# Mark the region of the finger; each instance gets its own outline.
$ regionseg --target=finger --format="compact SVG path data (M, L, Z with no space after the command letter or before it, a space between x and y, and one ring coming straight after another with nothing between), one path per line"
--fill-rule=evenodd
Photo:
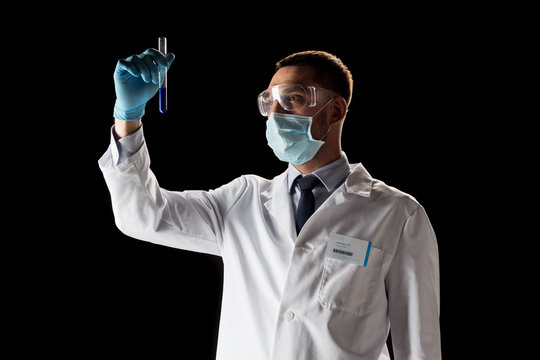
M142 55L141 57L143 61L149 70L149 74L151 79L151 82L157 85L159 82L159 76L158 72L159 72L158 66L154 61L152 57L148 55Z
M145 55L150 56L157 65L166 67L170 66L170 64L167 57L166 58L166 54L163 54L157 50L152 48L148 48L144 53L140 55Z
M133 56L131 56L125 59L120 59L117 64L117 72L127 71L130 75L137 77L140 77L140 72L136 65L132 63Z
M175 55L173 53L169 53L164 56L166 57L168 64L167 69L168 71L170 67L175 58Z
M138 56L133 56L132 62L138 69L141 77L144 82L149 83L153 80L152 79L149 68L141 58L140 55L136 55Z
M163 54L157 50L153 48L148 48L143 54L152 56L153 59L156 64L167 67L167 71L169 69L171 65L175 58L175 55L172 53Z

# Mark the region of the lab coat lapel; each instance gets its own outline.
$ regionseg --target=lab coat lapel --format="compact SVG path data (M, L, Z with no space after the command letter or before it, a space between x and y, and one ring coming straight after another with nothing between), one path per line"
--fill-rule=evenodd
M347 201L347 194L354 194L363 197L370 197L373 180L367 170L360 164L352 165L352 171L344 184L333 194L326 201L313 215L304 226L300 234L308 233L303 241L309 242L310 237L313 241L314 234L310 234L309 229L315 225L314 231L318 229L317 224L317 218L325 213L327 209ZM265 207L280 224L284 230L290 237L291 241L296 242L297 237L291 200L289 190L287 186L287 171L278 176L272 180L272 185L263 197L269 199L264 202ZM315 243L308 247L318 247ZM324 216L318 219L324 221Z
M264 204L267 209L280 224L289 236L291 241L294 242L297 236L296 231L291 200L289 190L287 186L287 172L285 172L273 179L272 186L269 190L269 198Z

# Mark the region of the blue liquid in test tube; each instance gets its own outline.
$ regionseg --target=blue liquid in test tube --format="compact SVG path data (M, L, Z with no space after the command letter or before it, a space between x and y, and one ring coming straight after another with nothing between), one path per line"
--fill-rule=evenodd
M165 67L161 66L159 68L159 82L160 86L159 91L159 109L161 113L165 113L167 110L167 72ZM167 37L159 37L158 42L158 49L161 53L166 54L167 52Z

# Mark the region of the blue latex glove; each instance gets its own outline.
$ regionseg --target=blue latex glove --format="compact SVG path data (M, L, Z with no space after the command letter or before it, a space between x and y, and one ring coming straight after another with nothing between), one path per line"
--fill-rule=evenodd
M174 54L170 53L164 55L155 49L149 49L139 55L135 55L118 61L114 73L114 77L116 96L116 102L114 108L114 117L123 120L131 121L140 119L144 114L146 104L157 92L159 88L158 79L158 66L164 66L168 70L174 59Z

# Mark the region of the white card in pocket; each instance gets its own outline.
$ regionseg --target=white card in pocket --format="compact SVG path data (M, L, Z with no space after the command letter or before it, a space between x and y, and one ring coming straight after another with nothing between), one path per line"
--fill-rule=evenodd
M331 233L329 242L328 242L326 250L326 256L332 258L353 262L367 268L372 242L335 233Z

